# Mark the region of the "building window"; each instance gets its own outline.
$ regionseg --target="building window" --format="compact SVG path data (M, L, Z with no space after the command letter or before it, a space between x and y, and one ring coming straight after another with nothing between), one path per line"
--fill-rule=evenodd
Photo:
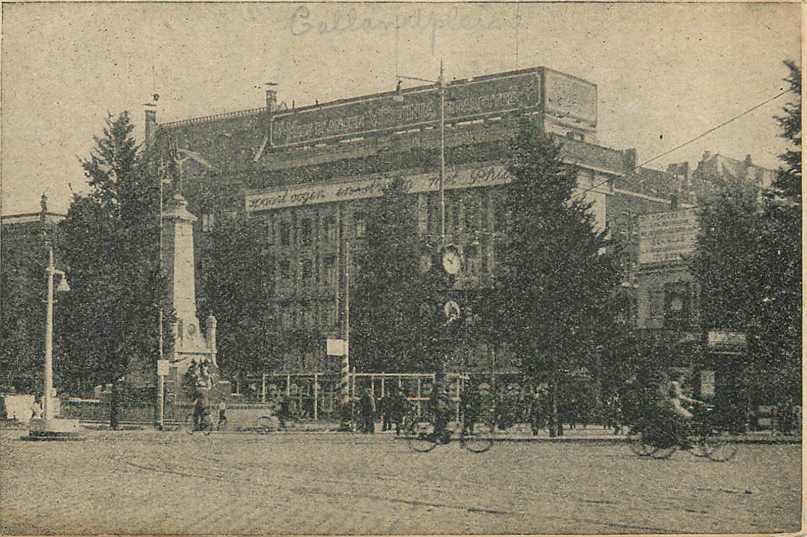
M451 225L454 230L458 230L460 226L461 215L462 209L462 198L458 195L452 192L450 196L451 220Z
M313 263L311 259L305 259L301 261L301 278L304 283L308 283L313 277Z
M303 245L307 245L311 244L312 238L312 220L309 218L305 218L301 220L300 226L301 238L301 242Z
M336 283L336 268L335 257L331 256L323 258L323 277L324 285L328 287L335 287Z
M280 241L282 246L290 246L291 227L289 222L280 222Z
M265 219L266 231L266 235L267 245L274 245L274 221L270 218Z
M358 239L364 238L366 230L366 222L364 213L358 212L353 214L354 237Z
M323 236L324 240L331 242L336 241L337 237L337 231L336 220L334 216L326 216L323 221Z
M213 230L214 226L214 221L215 221L213 213L202 213L202 232L209 232Z
M287 259L283 259L278 262L278 267L280 279L285 280L290 279L290 264Z

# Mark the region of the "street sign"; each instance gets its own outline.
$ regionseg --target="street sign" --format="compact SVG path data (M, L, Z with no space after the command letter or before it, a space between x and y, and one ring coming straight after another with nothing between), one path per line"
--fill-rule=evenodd
M163 360L157 360L157 372L158 376L167 376L169 373L169 360Z
M328 356L344 356L346 353L346 349L345 340L337 338L327 338L326 345L326 352Z

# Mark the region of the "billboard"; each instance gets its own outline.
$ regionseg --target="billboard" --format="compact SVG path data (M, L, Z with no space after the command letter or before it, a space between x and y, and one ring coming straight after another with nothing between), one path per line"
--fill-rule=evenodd
M582 120L596 125L597 117L597 86L584 80L569 75L549 70L545 70L545 109L547 113L560 117L569 117Z
M439 91L435 84L406 90L402 93L403 101L396 101L392 93L380 94L279 113L273 116L271 146L278 147L306 143L314 143L341 138L356 137L388 130L402 130L438 122L440 114ZM471 120L488 115L502 114L524 108L541 106L541 70L531 70L458 81L450 83L446 91L446 121Z
M639 216L639 264L650 264L680 262L683 257L691 255L695 252L698 224L697 213L693 208L675 211L663 212Z

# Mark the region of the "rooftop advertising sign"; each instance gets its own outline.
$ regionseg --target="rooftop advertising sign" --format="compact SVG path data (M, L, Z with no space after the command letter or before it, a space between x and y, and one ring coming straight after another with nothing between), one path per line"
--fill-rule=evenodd
M440 108L439 89L435 86L425 86L403 92L403 102L396 102L391 94L377 95L293 111L279 113L274 116L272 127L272 145L276 147L329 140L334 138L355 137L391 129L401 130L439 121ZM493 115L541 105L541 71L533 70L511 74L452 82L446 90L446 119L450 121L473 119L487 115Z
M666 263L680 261L682 256L687 256L693 254L695 250L698 227L697 213L693 208L684 210L664 212L639 216L640 239L639 244L639 264L646 264Z

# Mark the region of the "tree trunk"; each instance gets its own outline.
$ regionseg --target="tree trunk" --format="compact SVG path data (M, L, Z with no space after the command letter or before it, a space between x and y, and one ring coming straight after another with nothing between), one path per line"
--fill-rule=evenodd
M110 422L110 428L116 431L119 427L119 415L120 401L119 384L117 379L114 379L112 383L111 390Z

